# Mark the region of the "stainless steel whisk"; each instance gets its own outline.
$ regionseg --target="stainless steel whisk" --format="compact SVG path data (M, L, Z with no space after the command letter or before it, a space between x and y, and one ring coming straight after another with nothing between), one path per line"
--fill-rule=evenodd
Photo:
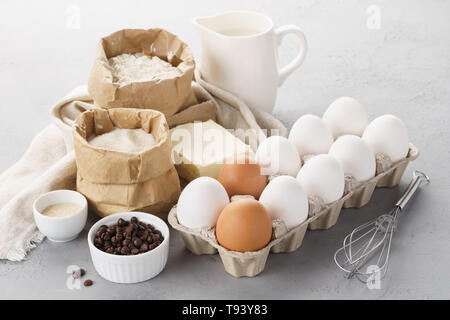
M401 197L390 212L382 215L354 229L350 234L345 237L342 247L336 251L334 258L335 262L340 269L347 273L347 279L355 276L361 281L366 282L373 278L378 272L381 279L386 274L393 235L397 227L397 216L405 207L418 188L429 183L430 179L426 174L416 170L413 174L413 178ZM364 265L369 265L366 271L362 270Z

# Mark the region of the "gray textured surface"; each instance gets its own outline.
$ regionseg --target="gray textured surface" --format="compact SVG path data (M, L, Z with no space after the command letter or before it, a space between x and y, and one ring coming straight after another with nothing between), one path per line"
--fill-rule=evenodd
M67 244L55 244L46 240L21 263L0 261L0 298L42 298L46 299L115 298L135 299L174 298L314 298L356 298L360 299L405 298L450 298L449 275L450 262L449 161L450 41L450 1L427 1L336 1L153 1L120 1L69 1L1 1L0 6L0 94L0 172L10 166L22 155L33 136L48 123L50 106L73 87L86 81L97 39L120 28L161 26L177 34L192 46L194 53L199 53L199 41L189 21L193 16L210 14L228 9L251 9L269 14L277 25L295 23L303 28L308 38L310 50L302 68L287 80L279 92L275 114L289 126L303 113L321 114L332 100L342 95L354 96L366 106L372 118L383 113L394 113L406 122L413 143L421 149L421 156L409 167L399 188L377 190L369 204L363 208L343 210L337 225L328 231L308 232L301 248L293 254L270 254L264 273L255 278L234 279L224 271L219 256L195 256L186 251L178 234L172 230L170 257L166 268L156 279L136 285L116 285L101 279L95 272L91 263L85 238L88 226L81 237ZM421 191L396 234L390 269L379 290L369 290L357 280L347 281L332 262L332 255L345 235L355 226L379 213L389 209L411 176L412 168L420 168L431 176L432 184ZM68 290L66 286L66 267L73 264L85 267L96 285L80 290ZM377 4L381 11L381 30L370 30L366 27L367 9L370 4ZM68 6L78 4L81 11L81 29L67 29ZM281 60L286 61L295 54L296 46L287 41L282 46Z

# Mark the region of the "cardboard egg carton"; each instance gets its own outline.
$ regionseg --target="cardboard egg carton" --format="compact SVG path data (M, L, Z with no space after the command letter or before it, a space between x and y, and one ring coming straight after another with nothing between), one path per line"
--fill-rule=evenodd
M179 231L185 243L187 249L196 255L211 254L219 253L226 271L234 277L240 277L244 276L251 277L256 276L264 270L265 265L269 252L278 253L289 253L297 250L301 245L307 229L313 230L322 229L327 229L335 225L337 221L342 208L359 208L366 204L370 199L376 187L393 187L399 183L404 172L410 161L415 160L419 155L418 149L410 143L410 148L406 158L394 164L391 168L369 180L345 195L340 199L328 205L296 227L277 236L277 230L275 225L272 239L267 246L260 250L252 252L239 252L227 250L218 243L215 237L215 232L214 228L207 230L191 229L179 224L175 205L169 213L168 220L172 227Z
M299 248L302 242L308 226L310 218L298 226L290 230L278 238L273 238L266 247L260 250L251 252L242 252L230 251L223 247L215 240L214 229L211 230L210 235L197 229L190 229L180 224L177 218L176 207L175 205L169 213L168 220L172 227L180 232L183 239L188 250L197 255L210 254L214 254L219 253L222 261L227 272L236 277L246 276L251 277L255 276L263 271L269 252L280 253L285 253L292 252Z
M419 150L414 145L410 144L409 152L406 158L394 164L387 170L366 181L361 185L345 195L340 199L332 203L316 214L308 225L308 229L313 230L327 229L330 228L336 224L342 208L360 208L369 202L376 187L393 187L398 185L410 161L415 160L419 155Z

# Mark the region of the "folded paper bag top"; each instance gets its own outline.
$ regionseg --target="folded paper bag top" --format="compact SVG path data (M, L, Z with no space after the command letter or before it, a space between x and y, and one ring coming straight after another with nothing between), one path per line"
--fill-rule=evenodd
M103 184L126 184L143 182L159 176L174 167L171 158L171 145L167 123L163 114L154 110L130 109L119 108L107 110L98 108L94 108L81 114L76 120L73 127L74 145L76 157L77 167L82 177L92 183ZM98 148L88 143L88 139L93 135L100 135L111 131L116 127L122 129L134 129L141 128L146 132L152 134L155 140L155 145L148 149L138 153L128 153Z
M147 30L141 29L127 29L121 30L101 39L98 45L94 61L89 75L88 86L89 92L97 106L104 108L129 108L154 109L162 112L167 117L174 114L184 107L192 105L197 103L196 99L191 87L191 81L193 80L195 64L192 53L188 45L180 40L177 36L163 29L156 28ZM181 75L163 79L155 79L150 81L134 82L121 86L115 82L108 59L124 53L130 54L141 53L151 56L156 56L169 63L180 71Z

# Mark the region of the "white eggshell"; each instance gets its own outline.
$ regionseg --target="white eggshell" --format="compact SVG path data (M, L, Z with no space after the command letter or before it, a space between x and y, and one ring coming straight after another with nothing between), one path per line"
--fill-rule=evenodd
M261 174L267 175L286 174L295 177L297 174L301 166L301 161L298 153L295 147L287 138L280 136L271 136L262 142L258 148L255 156L257 162L261 167Z
M396 162L406 157L409 150L409 140L407 128L401 119L393 115L387 114L374 119L367 127L362 138L369 146L375 154L380 153L389 156L392 162Z
M342 135L349 134L361 136L368 123L368 115L364 107L356 99L349 97L340 97L331 104L325 112L322 118L330 129L335 139Z
M279 218L285 223L287 228L290 229L300 224L308 218L308 201L307 196L300 183L297 179L287 175L277 177L270 182L263 191L259 200L268 211L272 219Z
M365 181L375 176L376 170L376 161L374 153L365 141L359 137L354 135L345 135L338 138L333 144L330 149L329 154L337 159L343 169L345 174L353 176L358 181Z
M297 178L308 196L315 196L319 197L327 204L335 201L339 199L343 196L345 180L344 177L344 172L338 161L333 157L327 154L322 154L313 157L305 163L298 173Z
M183 225L189 228L194 228L211 227L215 225L222 210L230 201L227 193L224 187L215 179L208 177L199 177L188 184L182 191L177 204L177 211L178 221Z
M333 137L331 132L322 119L314 115L307 114L301 117L296 121L290 131L289 140L296 147L298 152L301 157L305 155L327 153L333 141Z

